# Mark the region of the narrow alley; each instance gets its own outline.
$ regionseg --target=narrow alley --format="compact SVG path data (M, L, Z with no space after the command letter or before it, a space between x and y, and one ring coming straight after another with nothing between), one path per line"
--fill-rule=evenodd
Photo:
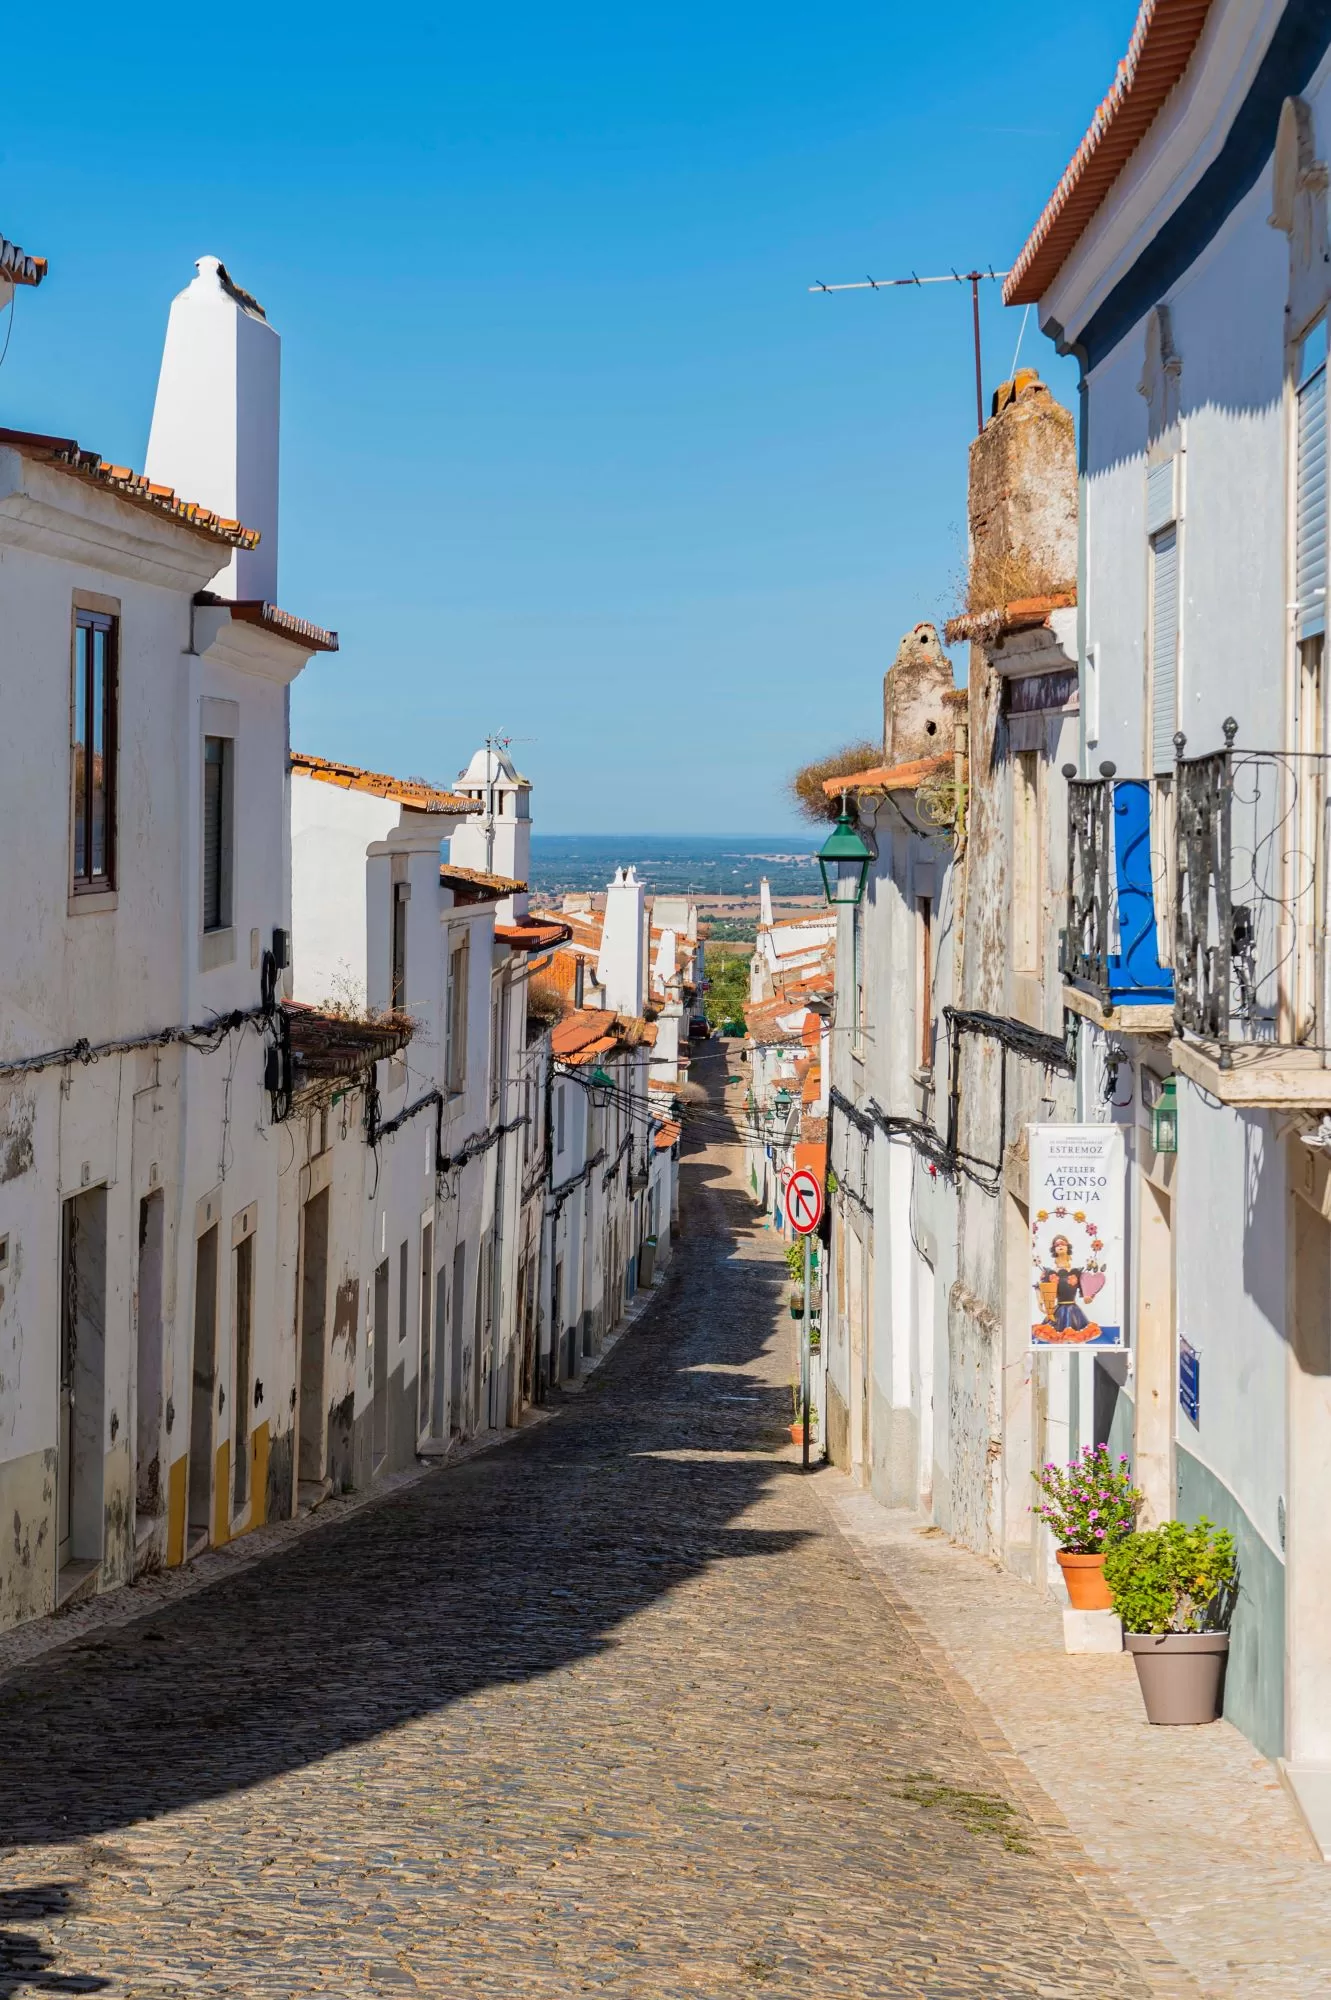
M1016 1801L965 1709L850 1548L787 1440L791 1346L779 1242L755 1224L734 1143L695 1144L683 1161L685 1236L668 1285L583 1389L499 1448L437 1471L174 1603L104 1625L10 1674L1 1723L0 1995L101 1992L147 2000L169 1995L556 1995L602 1991L636 1995L1124 1995L1149 1990L1111 1913L1102 1917ZM721 1044L695 1067L712 1097L696 1124L723 1137Z

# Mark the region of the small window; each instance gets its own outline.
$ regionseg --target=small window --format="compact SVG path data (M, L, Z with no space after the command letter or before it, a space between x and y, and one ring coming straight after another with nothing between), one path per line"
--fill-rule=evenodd
M933 912L932 897L922 896L917 899L919 922L919 997L918 1008L919 1040L919 1065L922 1070L931 1069L933 1061Z
M1041 969L1041 925L1042 853L1040 835L1040 756L1036 750L1017 751L1013 761L1013 895L1012 928L1013 967L1017 972L1034 973Z
M406 980L408 883L395 883L393 888L390 981L390 1007L393 1012L404 1012L406 1005Z
M205 933L230 929L232 918L234 742L228 737L206 736L204 748L203 819L203 929Z
M463 1092L466 1081L466 1047L468 1023L467 994L469 963L468 941L465 937L450 951L449 968L447 1075L448 1089L454 1094Z
M1178 728L1179 582L1179 529L1174 523L1150 537L1150 561L1151 757L1154 774L1172 773L1176 756L1174 738Z
M409 1268L410 1246L408 1240L403 1240L400 1245L399 1258L398 1342L400 1346L406 1343L408 1329L409 1307Z
M118 626L115 618L79 610L75 623L71 777L73 834L72 877L75 892L109 890L115 886L117 732L118 689Z
M558 1088L555 1095L555 1151L562 1154L565 1144L565 1087L561 1084Z
M1297 388L1296 451L1295 596L1297 608L1297 635L1300 641L1322 637L1326 629L1327 549L1328 544L1326 400L1327 323L1323 318L1308 332L1300 346Z

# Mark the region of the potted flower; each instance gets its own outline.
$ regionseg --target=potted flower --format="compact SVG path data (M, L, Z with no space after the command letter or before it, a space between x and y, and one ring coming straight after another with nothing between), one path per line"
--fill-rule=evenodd
M801 1386L798 1378L792 1378L790 1385L793 1421L789 1427L789 1432L792 1442L797 1445L803 1445L805 1437L805 1430L803 1420ZM809 1413L809 1433L812 1440L816 1427L816 1411L811 1405Z
M1149 1723L1157 1725L1194 1725L1215 1721L1221 1710L1223 1676L1229 1645L1228 1626L1237 1589L1237 1567L1234 1537L1202 1517L1192 1526L1175 1521L1129 1535L1108 1552L1104 1573L1125 1630L1125 1647L1132 1653Z
M1042 1496L1034 1511L1049 1527L1059 1545L1056 1558L1062 1572L1072 1608L1079 1610L1106 1610L1114 1607L1104 1576L1106 1551L1134 1529L1142 1496L1132 1483L1125 1453L1113 1460L1106 1445L1084 1447L1079 1458L1062 1467L1051 1461L1032 1475Z

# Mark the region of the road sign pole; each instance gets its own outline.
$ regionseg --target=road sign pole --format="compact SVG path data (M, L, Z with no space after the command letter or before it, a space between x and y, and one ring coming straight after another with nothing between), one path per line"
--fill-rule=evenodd
M802 1468L806 1473L809 1468L810 1376L811 1254L811 1235L806 1233L804 1237L804 1269L803 1318L801 1348L802 1426Z

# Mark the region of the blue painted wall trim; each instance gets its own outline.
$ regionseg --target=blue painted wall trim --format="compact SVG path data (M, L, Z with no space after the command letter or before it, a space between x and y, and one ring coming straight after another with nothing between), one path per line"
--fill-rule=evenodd
M1173 1004L1174 994L1172 970L1159 965L1150 846L1150 787L1143 780L1119 780L1113 790L1114 850L1120 951L1108 956L1108 982L1114 1006Z
M1259 1534L1229 1488L1181 1446L1177 1446L1178 1518L1192 1523L1204 1515L1218 1527L1227 1528L1235 1535L1240 1576L1239 1594L1231 1629L1223 1714L1267 1757L1282 1756L1284 1749L1285 1638L1285 1567Z
M1290 0L1217 158L1081 331L1078 344L1085 350L1087 367L1097 365L1194 262L1259 177L1274 148L1281 106L1286 98L1304 92L1331 41L1331 0Z

